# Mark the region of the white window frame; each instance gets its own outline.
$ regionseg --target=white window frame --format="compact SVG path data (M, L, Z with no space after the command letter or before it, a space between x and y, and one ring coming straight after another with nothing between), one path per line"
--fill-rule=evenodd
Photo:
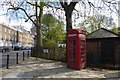
M4 28L4 32L6 32L6 28Z
M11 30L9 28L8 32L9 34Z
M4 38L6 41L6 34L4 34Z
M2 26L0 24L0 32L2 32Z
M10 38L11 38L9 34L8 39L10 42Z
M2 34L0 34L0 41L2 38Z

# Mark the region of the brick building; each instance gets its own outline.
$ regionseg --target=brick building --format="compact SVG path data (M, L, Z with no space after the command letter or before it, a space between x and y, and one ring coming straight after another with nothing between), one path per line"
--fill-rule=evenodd
M1 24L0 25L0 46L6 46L12 48L15 46L32 46L34 41L33 42L33 38L31 34L29 33L31 32L29 32L24 29L16 29L15 27L11 27Z

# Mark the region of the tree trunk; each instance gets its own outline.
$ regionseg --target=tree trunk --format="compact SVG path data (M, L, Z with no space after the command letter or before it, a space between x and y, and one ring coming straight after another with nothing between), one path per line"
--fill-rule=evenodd
M67 4L66 0L60 1L62 0L59 0L61 5L64 9L66 18L66 29L67 33L71 28L72 30L72 13L75 7L75 5L80 1L76 1L72 0L68 6L68 2Z
M36 34L37 32L36 39L36 53L37 51L36 55L37 57L40 53L40 49L42 45L41 34L41 28L40 30L41 26L42 25L38 25L37 27L36 25Z
M36 31L37 35L36 36L36 53L37 51L36 56L38 56L39 58L41 51L42 43L42 39L41 34L42 36L41 29L41 19L43 12L43 7L45 7L41 5L43 2L40 2L40 9L39 14L38 16L37 3L36 1L36 24L37 22Z
M71 28L72 30L72 12L71 12L67 10L65 11L66 21L66 27L67 33Z

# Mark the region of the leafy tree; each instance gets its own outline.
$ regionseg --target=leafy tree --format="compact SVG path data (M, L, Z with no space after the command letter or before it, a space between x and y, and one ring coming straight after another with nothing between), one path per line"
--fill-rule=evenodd
M43 23L42 33L43 45L46 46L54 46L58 45L58 43L62 41L63 39L64 41L65 35L63 29L63 23L56 19L53 15L49 14L44 14L42 18L42 25Z
M110 30L113 31L115 33L119 34L119 28L116 27Z
M116 27L116 25L113 21L113 18L107 17L104 15L97 15L93 16L89 16L81 23L79 24L83 26L84 26L85 30L89 33L90 33L98 29L103 28L108 28L108 27L112 28Z

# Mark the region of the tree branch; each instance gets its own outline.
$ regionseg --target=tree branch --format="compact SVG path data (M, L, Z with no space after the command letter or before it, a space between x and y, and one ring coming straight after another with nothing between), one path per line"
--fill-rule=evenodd
M111 4L111 2L106 2L110 4L110 5L107 4L106 4L104 0L101 1L112 11L114 12L116 11L112 10L110 6Z
M72 1L68 6L71 10L72 11L73 11L75 6L78 2L74 2Z
M60 4L61 4L62 8L65 8L65 6L63 2L63 0L59 0Z
M26 2L29 4L33 6L36 6L40 8L40 6L35 4L33 4L29 2Z
M25 10L25 9L18 7L14 7L12 8L8 8L9 11L11 9L17 11L18 10L22 10L31 21L32 21L35 26L37 26L37 25L31 18L27 13Z
M57 9L64 10L60 7L57 7L46 4L46 7L49 7Z
M37 15L30 15L29 17L31 18ZM29 18L24 21L26 22L30 19Z

